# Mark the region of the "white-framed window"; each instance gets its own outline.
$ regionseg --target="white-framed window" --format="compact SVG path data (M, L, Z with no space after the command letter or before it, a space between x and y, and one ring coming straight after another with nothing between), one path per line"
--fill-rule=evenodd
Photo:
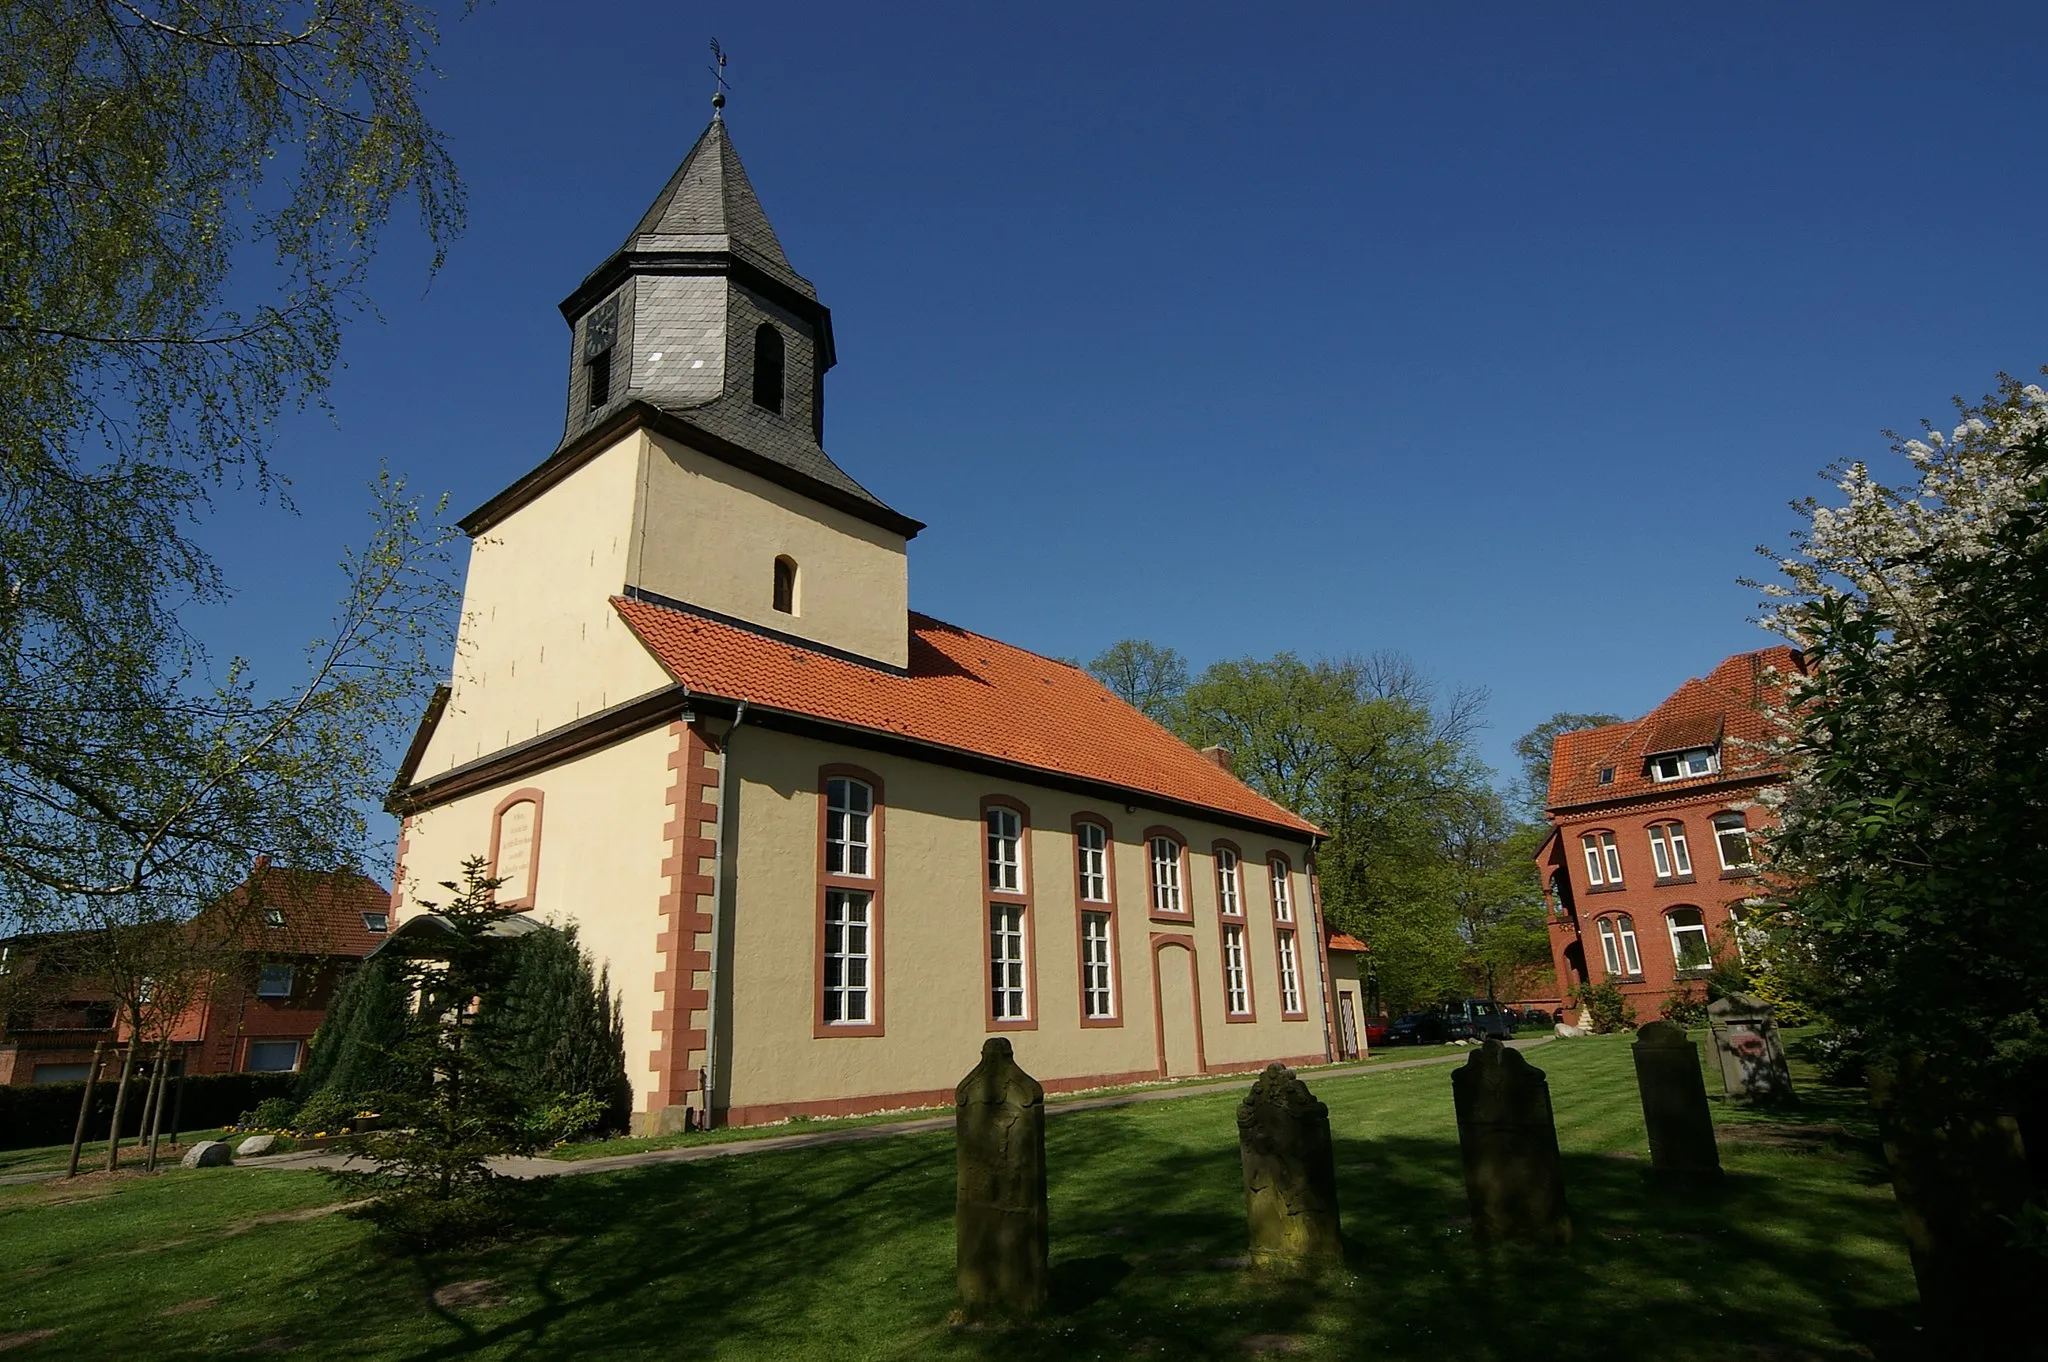
M1115 977L1113 968L1111 919L1109 913L1085 911L1081 914L1084 1012L1089 1020L1109 1020L1116 1018Z
M1622 883L1621 861L1617 842L1612 832L1602 831L1585 834L1582 838L1582 848L1587 866L1589 883L1594 886L1606 884L1618 885Z
M826 846L826 874L868 878L871 874L871 826L873 806L873 791L865 782L847 777L832 777L827 782Z
M1022 818L1016 810L1000 806L990 806L985 813L988 887L994 892L1022 893L1021 844Z
M285 926L285 916L281 907L266 907L263 912L263 921L266 928L281 928Z
M1236 852L1227 847L1215 847L1214 857L1217 878L1219 913L1232 918L1243 914L1240 867Z
M389 912L364 911L362 915L364 926L367 931L381 934L389 931Z
M1754 866L1745 816L1737 811L1715 815L1713 821L1717 850L1722 868L1726 870L1748 869Z
M1673 822L1653 825L1649 830L1649 835L1656 877L1662 879L1693 874L1683 825Z
M825 892L823 1014L827 1025L865 1025L871 1021L872 895L861 891L830 889Z
M1226 924L1223 929L1223 945L1226 1009L1232 1015L1247 1015L1251 1011L1246 958L1245 928L1236 924Z
M1156 913L1181 915L1185 913L1182 896L1181 875L1182 849L1180 843L1170 836L1157 835L1150 839L1152 910Z
M259 998L289 998L293 992L295 966L288 964L263 964L260 969L256 993Z
M250 1041L245 1066L245 1072L294 1072L298 1071L301 1042L297 1040Z
M1599 919L1599 932L1604 961L1609 975L1639 976L1642 971L1638 945L1631 916L1625 914Z
M1290 922L1294 920L1291 896L1291 869L1284 859L1276 857L1269 861L1269 869L1274 917L1276 922Z
M1277 956L1283 1013L1292 1015L1303 1012L1299 967L1295 932L1282 932L1277 939Z
M1714 774L1719 768L1718 756L1712 747L1702 747L1675 753L1660 754L1650 758L1651 774L1659 782L1692 778Z
M1098 824L1083 822L1076 826L1076 851L1080 896L1084 902L1109 903L1109 890L1106 830Z
M1702 971L1711 969L1713 963L1709 939L1701 911L1695 907L1686 906L1672 909L1665 914L1676 968L1681 971Z
M994 903L989 906L989 928L991 1016L996 1021L1028 1021L1027 963L1025 949L1025 908L1022 904Z

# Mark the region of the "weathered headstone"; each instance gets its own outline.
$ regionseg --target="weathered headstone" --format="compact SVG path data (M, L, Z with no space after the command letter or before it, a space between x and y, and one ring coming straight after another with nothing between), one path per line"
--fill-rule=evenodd
M2008 1114L1946 1110L1925 1092L1918 1064L1908 1063L1902 1076L1873 1068L1870 1089L1931 1343L2015 1358L2048 1357L2048 1342L2038 1327L2039 1303L2048 1292L2048 1259L2015 1243L2015 1224L2034 1189L2018 1119ZM2014 1346L2025 1338L2036 1351Z
M1728 1099L1762 1106L1794 1101L1794 1094L1772 1007L1758 998L1735 993L1710 1003L1708 1013L1714 1049Z
M1700 1051L1681 1026L1658 1020L1641 1026L1632 1050L1653 1165L1658 1172L1706 1182L1719 1179L1722 1170L1702 1072Z
M995 1036L984 1043L981 1061L956 1088L956 1277L963 1306L969 1314L1000 1312L1020 1316L1035 1313L1046 1301L1049 1278L1043 1087L1015 1063L1009 1039Z
M1516 1051L1491 1038L1451 1075L1467 1190L1475 1229L1489 1241L1519 1240L1555 1244L1569 1243L1572 1233L1546 1076Z
M246 1138L234 1149L237 1158L262 1156L270 1153L275 1145L277 1137L273 1134L258 1134Z
M1238 1108L1237 1115L1252 1264L1266 1268L1298 1270L1342 1263L1333 1150L1328 1110L1289 1069L1277 1063L1268 1066Z
M224 1141L208 1140L195 1143L186 1152L182 1160L182 1167L192 1169L225 1166L231 1162L231 1148Z

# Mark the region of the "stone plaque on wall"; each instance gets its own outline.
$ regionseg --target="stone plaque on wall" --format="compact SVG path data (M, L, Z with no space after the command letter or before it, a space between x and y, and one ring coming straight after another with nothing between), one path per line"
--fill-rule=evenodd
M495 843L494 876L502 881L495 896L500 905L529 904L534 896L534 855L538 834L538 803L529 799L509 804L499 815Z

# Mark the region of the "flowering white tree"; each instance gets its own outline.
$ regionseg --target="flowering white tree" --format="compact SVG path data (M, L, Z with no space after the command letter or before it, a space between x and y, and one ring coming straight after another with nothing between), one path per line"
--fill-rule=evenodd
M1767 623L1806 650L1811 674L1793 681L1782 717L1794 776L1777 797L1782 822L1766 848L1783 908L1772 946L1811 1002L1838 1027L1863 1037L1874 1059L1924 1076L1923 1098L1980 1110L2024 1107L2048 1074L2048 663L2048 391L2001 375L1999 392L1961 410L1955 429L1893 440L1911 475L1895 487L1858 462L1834 470L1844 504L1801 503L1807 525L1770 586Z

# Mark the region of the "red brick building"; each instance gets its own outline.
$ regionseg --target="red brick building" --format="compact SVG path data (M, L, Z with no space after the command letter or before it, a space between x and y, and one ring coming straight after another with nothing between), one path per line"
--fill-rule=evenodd
M214 972L171 1028L178 1054L190 1074L297 1071L338 984L389 933L390 894L373 880L351 872L306 872L277 869L260 860L249 879L218 906L195 918L188 931L220 930L224 921L240 949L226 953L235 962ZM5 968L20 986L28 974L40 975L32 987L16 987L0 1025L0 1085L83 1080L97 1042L111 1053L128 1039L128 1026L117 1014L112 991L69 962L84 934L69 933L0 941Z
M1560 735L1554 740L1547 817L1552 829L1537 858L1550 911L1550 942L1559 988L1567 999L1580 984L1612 979L1629 998L1643 1020L1655 1019L1667 997L1696 992L1716 957L1739 950L1730 926L1755 885L1749 835L1769 822L1757 795L1786 776L1768 749L1766 707L1804 666L1800 653L1783 646L1728 657L1705 678L1690 679L1650 713L1634 721Z

